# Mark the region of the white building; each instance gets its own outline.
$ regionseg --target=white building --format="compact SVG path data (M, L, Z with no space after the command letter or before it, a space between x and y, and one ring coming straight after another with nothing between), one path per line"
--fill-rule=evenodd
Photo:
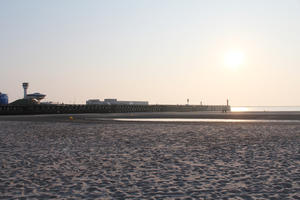
M87 100L86 103L88 105L149 105L148 101L119 101L116 99L104 99L104 101L100 101L99 99L89 99L91 100Z

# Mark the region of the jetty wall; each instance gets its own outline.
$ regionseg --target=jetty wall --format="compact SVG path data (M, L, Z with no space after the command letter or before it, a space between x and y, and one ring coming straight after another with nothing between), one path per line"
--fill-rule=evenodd
M12 115L35 114L62 114L85 113L119 113L142 112L179 112L200 111L214 111L225 112L230 111L230 106L222 105L41 105L21 106L17 106L7 105L5 106L0 106L0 115Z

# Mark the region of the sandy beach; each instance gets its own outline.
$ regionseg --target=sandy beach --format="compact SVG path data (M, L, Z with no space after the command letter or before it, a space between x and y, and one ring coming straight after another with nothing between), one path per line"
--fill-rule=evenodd
M300 122L292 123L217 123L149 122L121 122L109 120L112 116L107 115L108 120L94 120L103 117L98 115L74 115L73 121L69 119L70 115L59 115L55 116L0 116L0 199L300 199Z

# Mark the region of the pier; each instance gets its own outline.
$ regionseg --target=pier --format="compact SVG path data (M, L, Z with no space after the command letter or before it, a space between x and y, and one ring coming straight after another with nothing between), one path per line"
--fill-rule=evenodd
M63 114L84 113L119 113L142 112L181 112L200 111L223 112L227 112L231 110L230 105L45 105L37 104L39 105L21 106L16 106L10 105L0 106L0 115L15 115L38 114Z

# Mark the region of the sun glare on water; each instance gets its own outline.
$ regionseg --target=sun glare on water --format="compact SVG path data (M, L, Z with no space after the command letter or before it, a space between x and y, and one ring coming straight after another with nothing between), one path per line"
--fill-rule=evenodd
M245 107L232 107L231 110L233 112L245 112L249 111L249 109Z
M233 69L237 69L238 68L244 64L244 61L245 57L243 52L239 51L231 51L225 54L225 65L229 68Z

